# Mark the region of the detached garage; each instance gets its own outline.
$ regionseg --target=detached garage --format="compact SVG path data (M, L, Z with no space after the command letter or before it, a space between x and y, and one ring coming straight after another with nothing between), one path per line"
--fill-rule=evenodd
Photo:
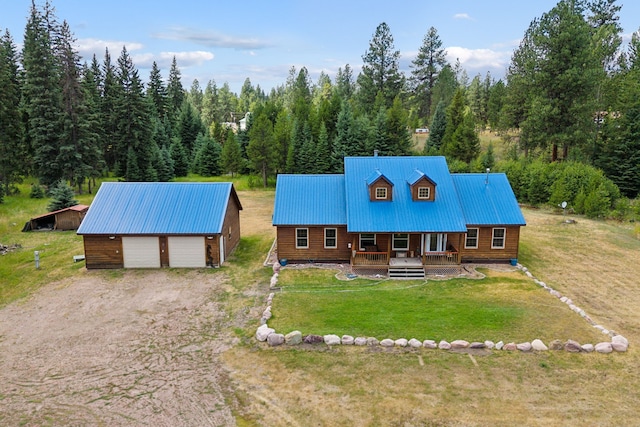
M86 265L88 269L122 268L157 268L161 267L192 268L220 266L239 243L240 237L239 211L243 209L232 183L109 183L102 184L77 233L83 235Z

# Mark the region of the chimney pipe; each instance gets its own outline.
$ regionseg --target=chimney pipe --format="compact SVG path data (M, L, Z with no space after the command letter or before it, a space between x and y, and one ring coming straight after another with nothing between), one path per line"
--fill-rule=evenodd
M488 185L489 181L489 178L490 168L486 168L486 174L485 185Z
M374 157L378 157L378 150L376 150L378 149L374 150Z

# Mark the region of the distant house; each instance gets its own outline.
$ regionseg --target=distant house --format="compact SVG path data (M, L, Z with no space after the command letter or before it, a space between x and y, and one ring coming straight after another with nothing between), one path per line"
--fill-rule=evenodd
M108 182L102 184L77 234L83 235L86 265L89 269L112 268L140 268L220 266L239 243L240 235L239 211L243 209L232 183L120 183Z
M470 262L508 262L517 258L520 230L526 223L506 176L502 173L472 174L450 174L444 157L349 157L344 159L344 175L279 175L276 190L273 224L277 229L277 257L293 262L349 262L354 270L376 270L398 276L423 277L426 270L454 267Z
M32 218L25 225L22 231L43 230L58 230L62 231L67 230L77 230L84 218L89 207L81 204L46 213Z

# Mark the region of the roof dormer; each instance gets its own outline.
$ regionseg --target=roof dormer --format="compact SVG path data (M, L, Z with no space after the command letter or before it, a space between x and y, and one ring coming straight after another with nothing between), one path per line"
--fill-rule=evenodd
M369 195L370 201L393 201L393 183L383 174L377 169L370 176L366 181L369 191Z
M411 189L412 201L435 201L436 189L437 184L421 171L416 169L407 181Z

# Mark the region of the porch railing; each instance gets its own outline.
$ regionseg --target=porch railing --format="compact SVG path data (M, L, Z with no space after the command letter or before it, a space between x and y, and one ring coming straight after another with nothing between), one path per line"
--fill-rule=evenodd
M371 266L384 265L388 265L389 258L387 252L356 252L353 258L353 265L366 265Z
M460 263L459 253L456 251L446 251L444 252L430 252L423 254L422 259L423 265L452 265Z

